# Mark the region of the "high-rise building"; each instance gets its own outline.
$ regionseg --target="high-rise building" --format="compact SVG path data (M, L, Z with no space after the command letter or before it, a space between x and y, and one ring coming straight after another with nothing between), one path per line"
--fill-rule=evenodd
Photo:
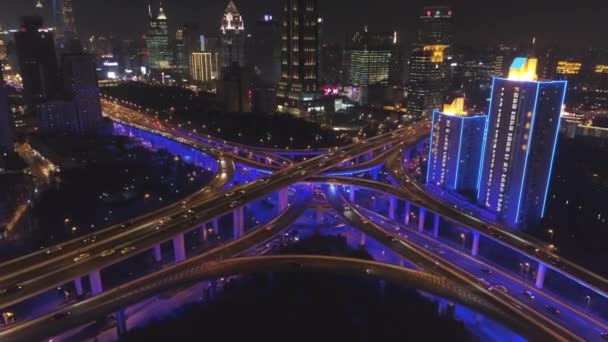
M241 67L235 62L232 66L224 68L222 79L218 84L217 93L218 98L224 105L225 112L251 112L252 95L251 86L251 76L248 68Z
M0 152L11 151L14 149L12 115L10 111L8 100L8 93L7 88L4 82L2 72L2 64L0 64Z
M233 1L230 1L224 13L221 25L221 49L222 67L227 67L232 66L233 63L237 63L241 67L245 65L245 44L244 21Z
M189 54L188 54L185 40L184 31L180 29L176 31L174 56L175 66L177 73L183 77L186 76L189 69Z
M247 56L248 63L254 70L256 83L266 85L276 85L279 81L281 73L281 41L279 21L274 19L272 15L264 15L264 17L256 22L253 28L252 40L252 46Z
M59 87L58 76L58 67L53 33L42 28L43 22L41 17L23 17L21 29L15 33L15 40L19 64L23 81L23 88L24 99L29 111L33 111L36 105L57 95Z
M190 63L189 68L191 73L190 78L194 81L202 82L206 82L214 80L217 80L217 71L219 67L217 64L218 63L218 59L214 57L212 53L208 52L193 52L190 56Z
M95 59L93 55L80 53L74 54L65 54L62 58L62 76L67 94L73 101L76 111L79 130L83 133L95 131L99 127L102 117L100 98L100 91L98 83L95 65Z
M149 65L151 70L156 72L165 70L171 68L172 56L169 47L169 39L167 17L164 12L161 1L158 16L155 18L152 13L151 6L149 9L150 24L146 40L149 53Z
M462 193L474 193L477 187L478 173L481 155L482 143L486 119L486 115L468 115L464 110L464 97L458 97L450 104L445 104L442 112L433 111L432 127L427 172L427 184Z
M74 102L68 100L58 99L56 100L52 100L39 104L37 108L40 120L39 129L44 132L77 134L81 132Z
M365 86L373 84L388 84L390 65L392 58L395 42L393 33L380 33L370 32L366 26L362 32L357 32L353 35L348 44L347 53L350 59L349 63L349 84L360 86Z
M282 29L281 58L281 78L277 92L277 108L279 112L289 113L298 116L304 116L303 101L315 98L319 92L319 34L321 19L318 13L318 0L285 0L283 8L284 12L281 25Z
M62 22L61 29L62 35L67 37L71 35L75 35L77 32L73 11L72 0L62 0Z
M544 214L561 120L560 119L567 86L567 81L538 81L536 73L537 60L533 58L516 58L511 67L508 78L494 78L482 153L478 183L478 203L487 209L497 214L498 218L509 227L520 227L539 221Z
M407 108L410 115L417 117L430 116L433 110L440 108L448 82L448 63L452 40L452 11L448 6L425 7L420 17L420 27L416 44L410 58L409 79L407 87L408 95L408 101Z

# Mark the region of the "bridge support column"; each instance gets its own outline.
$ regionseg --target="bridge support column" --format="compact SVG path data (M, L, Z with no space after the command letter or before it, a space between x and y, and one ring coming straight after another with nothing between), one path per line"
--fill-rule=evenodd
M89 274L89 279L91 287L91 294L94 296L102 293L103 292L103 288L101 276L99 270L95 271L94 271Z
M419 232L423 232L424 230L425 219L426 213L426 209L421 207L419 211L418 224L418 230Z
M219 218L218 220L217 218L212 221L212 226L214 234L215 235L219 235Z
M479 246L480 236L479 232L475 231L473 231L472 234L473 238L472 243L471 255L475 258L478 254L479 250Z
M80 296L84 294L82 282L82 277L79 277L75 279L74 282L75 289L77 296Z
M323 222L323 212L321 207L317 207L315 210L315 221L317 225L321 225Z
M389 196L389 218L394 221L396 214L397 199L391 196L390 198Z
M233 210L233 239L237 239L244 235L244 207L240 207Z
M370 170L372 177L372 178L374 181L378 181L378 174L379 172L377 168Z
M116 325L118 338L119 337L124 336L128 331L127 326L126 315L125 310L126 309L122 308L115 312Z
M175 262L178 263L185 260L186 259L185 244L184 234L183 233L174 237L173 240L174 254Z
M356 193L355 187L351 186L350 188L349 195L349 201L354 204L355 203Z
M409 225L410 224L411 216L411 204L410 202L406 202L405 204L404 217L404 223L405 225Z
M365 155L366 162L367 161L369 161L373 159L373 151L369 151L371 152L367 152Z
M200 233L200 237L199 237L201 241L207 241L208 237L208 231L207 224L203 224L202 226L201 224L199 235Z
M440 218L441 218L439 214L434 214L433 229L433 236L434 238L438 238L439 232Z
M278 195L278 209L279 213L287 209L288 205L288 189L286 188L280 191Z
M536 275L535 287L539 289L542 289L544 285L545 276L547 268L545 264L541 263L539 263Z
M359 246L361 247L365 247L366 243L366 235L362 232L361 232L359 240Z
M159 243L155 245L154 246L153 250L154 254L154 259L157 263L158 262L162 261L162 253L161 244Z

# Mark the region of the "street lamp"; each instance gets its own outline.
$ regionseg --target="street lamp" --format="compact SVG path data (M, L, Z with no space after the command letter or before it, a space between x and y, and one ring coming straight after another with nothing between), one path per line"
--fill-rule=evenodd
M549 235L551 243L552 242L554 238L555 231L552 229L548 229L547 232Z
M591 298L588 294L586 297L585 295L586 303L585 310L588 311L589 311L589 309Z
M461 233L460 236L462 243L462 248L465 249L466 235L463 233Z

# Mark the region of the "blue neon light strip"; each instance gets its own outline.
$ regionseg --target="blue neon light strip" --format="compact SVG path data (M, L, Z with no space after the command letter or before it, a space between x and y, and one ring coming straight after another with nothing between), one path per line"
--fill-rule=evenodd
M433 116L431 130L431 134L429 142L429 148L427 166L427 171L426 180L427 184L430 183L431 158L433 143L433 139L435 128L435 118L438 113L437 111L433 111ZM434 168L434 163L433 166Z
M495 82L497 79L495 76L492 81L492 88L490 96L490 103L484 129L481 155L479 168L478 170L477 193L477 199L479 202L480 196L481 182L485 157L485 153L489 126L491 119L492 108L494 100Z
M457 158L456 171L455 176L453 189L456 190L458 181L459 171L460 160L462 147L462 142L464 126L465 125L464 120L461 120L460 123L461 124L460 135L459 141Z
M563 87L563 91L561 104L559 108L558 123L554 140L553 149L550 161L550 165L547 177L547 183L543 199L543 203L541 211L541 218L544 218L545 215L546 205L552 174L556 149L558 141L559 133L560 132L562 119L561 118L562 111L565 101L567 86L567 81L562 81L564 85Z
M536 82L537 87L536 89L535 100L533 110L533 114L531 120L532 121L531 126L529 133L526 155L523 172L521 180L520 190L518 198L518 202L514 225L517 225L522 202L523 189L526 182L527 168L529 158L531 150L531 144L533 137L535 123L537 111L538 100L540 96L540 83Z

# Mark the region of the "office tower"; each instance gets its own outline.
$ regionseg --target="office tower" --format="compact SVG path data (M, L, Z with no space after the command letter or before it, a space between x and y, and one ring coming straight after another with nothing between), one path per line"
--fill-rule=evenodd
M12 115L10 111L8 100L8 91L3 79L2 70L2 64L0 64L0 153L6 151L11 151L14 149L13 130Z
M441 106L448 81L448 59L452 42L452 10L448 7L436 6L434 7L425 7L420 18L420 27L416 44L410 58L409 79L407 88L408 94L407 108L410 115L419 118L426 116L430 116L433 110Z
M211 63L212 79L219 80L221 77L222 66L221 65L221 43L220 39L212 37L201 35L199 38L200 52L206 52L211 54Z
M347 53L350 59L349 63L349 84L360 86L365 86L373 84L388 84L390 64L393 53L394 43L394 33L380 33L370 32L366 26L363 31L354 33L348 44Z
M100 98L100 91L96 74L95 59L93 55L81 53L75 54L65 54L62 58L62 75L65 91L74 104L77 116L79 130L83 133L95 131L99 127L102 117Z
M252 45L247 56L248 63L254 70L256 83L267 85L276 85L279 81L281 73L281 42L280 29L278 20L274 19L272 15L265 15L262 19L256 21L251 38Z
M221 48L222 68L232 66L233 63L237 63L241 67L245 65L245 41L244 24L243 19L233 1L230 1L224 13L221 25Z
M62 21L61 32L63 36L67 37L74 36L77 32L74 17L72 5L72 0L62 0Z
M464 110L464 97L456 97L451 104L445 104L442 111L433 111L432 126L427 173L427 184L436 186L453 191L470 194L476 191L484 130L485 130L486 115L468 115Z
M224 104L224 108L226 112L250 112L251 110L252 95L251 88L251 76L249 70L244 67L240 67L236 62L231 66L223 69L223 73L222 80L219 82L217 90L217 96L220 102Z
M318 2L314 0L285 0L283 7L284 11L282 20L281 67L281 78L277 92L277 111L299 116L304 116L303 105L304 100L313 99L318 95L319 89L318 81L319 77L319 27L321 20L318 14Z
M180 29L176 31L175 48L174 54L175 68L179 76L185 77L189 69L189 55L187 49L184 35L184 31Z
M169 49L169 39L167 22L167 18L164 12L161 1L158 17L154 18L150 6L149 9L150 24L146 41L149 53L149 64L151 71L158 72L171 68L171 59L172 55Z
M36 105L47 99L52 98L57 95L57 91L59 87L58 78L58 67L53 36L52 32L42 29L43 22L41 17L23 17L21 29L15 33L15 40L19 64L23 81L23 88L24 99L29 111L33 111Z
M536 73L537 62L536 58L516 58L511 66L508 78L494 78L482 153L478 183L478 203L487 209L497 214L498 218L509 227L521 227L540 220L544 215L560 123L560 118L566 92L567 81L538 81Z
M213 58L212 53L208 52L193 52L190 56L189 68L191 73L190 76L191 80L201 82L207 82L213 80L217 80L217 74L216 70L218 69L217 61L218 62L217 58Z
M42 132L58 133L65 134L78 134L81 132L74 102L67 100L58 99L47 101L38 105L39 123L39 127Z
M335 43L327 43L320 46L319 55L319 76L321 84L326 85L334 85L346 83L348 82L348 73L343 66L350 64L349 63L345 63L346 51L341 44ZM349 54L347 58L351 58ZM280 59L279 61L279 67L280 65Z

